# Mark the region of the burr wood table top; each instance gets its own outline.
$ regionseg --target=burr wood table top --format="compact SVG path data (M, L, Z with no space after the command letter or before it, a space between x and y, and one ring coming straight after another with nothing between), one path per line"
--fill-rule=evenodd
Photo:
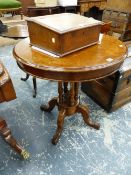
M126 56L127 50L126 46L120 41L117 39L111 36L105 35L100 35L100 39L98 44L89 47L65 56L61 58L48 55L31 47L30 44L29 38L27 38L19 42L15 47L13 51L14 56L16 60L20 63L20 67L26 72L28 73L44 79L49 79L59 81L86 81L88 80L100 78L108 75L119 69L119 68L123 62Z

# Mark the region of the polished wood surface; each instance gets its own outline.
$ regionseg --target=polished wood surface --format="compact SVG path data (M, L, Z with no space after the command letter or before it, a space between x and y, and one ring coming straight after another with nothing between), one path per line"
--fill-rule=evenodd
M63 34L59 34L45 27L40 26L39 23L36 27L36 24L32 22L31 21L28 25L30 40L31 45L44 49L48 51L61 57L73 52L84 48L88 46L96 44L98 42L100 30L101 26L99 25L84 28L80 30L73 31L67 32ZM34 35L38 32L39 33L41 33L41 35ZM79 41L78 38L81 38ZM86 36L88 37L85 37Z
M16 96L15 91L11 80L9 75L3 64L0 61L0 103L3 102L13 100L17 97ZM25 159L27 159L29 156L28 152L26 152L24 148L18 143L12 135L11 131L8 127L6 121L2 118L0 116L0 134L3 138L13 149Z
M14 56L16 59L20 64L23 70L30 74L43 78L52 80L63 81L85 81L102 77L106 76L110 74L120 67L125 58L127 49L126 47L122 42L111 36L105 35L101 35L100 43L73 53L61 58L55 58L51 56L47 56L47 55L33 49L32 48L29 44L30 42L28 38L23 40L16 45L13 52Z
M57 55L61 57L77 50L79 50L90 45L96 44L98 42L101 25L102 22L94 19L92 18L88 18L77 14L67 13L63 13L61 14L50 15L39 17L29 18L27 21L29 33L30 41L31 45L38 46L36 47L42 48ZM41 35L37 35L37 33L41 33Z

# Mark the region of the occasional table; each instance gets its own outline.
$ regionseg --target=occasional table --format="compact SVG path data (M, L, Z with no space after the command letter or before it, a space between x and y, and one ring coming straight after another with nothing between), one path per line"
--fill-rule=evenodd
M25 38L29 36L28 32L28 28L26 24L19 24L17 25L8 27L8 30L5 32L1 33L1 36L12 38Z
M78 94L79 86L79 82L87 81L101 78L111 74L118 70L124 60L126 56L127 48L122 42L111 36L105 35L100 35L100 40L98 44L89 47L73 53L65 56L61 58L57 58L47 55L40 51L34 49L30 46L30 42L28 38L21 41L14 47L13 54L15 58L21 69L27 73L32 75L43 79L54 80L58 82L58 97L54 97L53 99L49 101L48 105L41 105L41 110L49 112L57 105L59 112L57 122L57 128L55 133L52 139L52 143L55 144L57 143L61 135L63 127L65 117L72 115L76 113L81 113L84 121L88 125L96 129L100 128L99 124L92 121L89 115L89 111L86 105L80 104L79 99L79 92Z

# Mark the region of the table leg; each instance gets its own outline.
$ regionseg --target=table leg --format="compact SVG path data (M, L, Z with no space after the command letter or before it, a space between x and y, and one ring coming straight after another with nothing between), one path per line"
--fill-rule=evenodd
M78 92L79 86L78 82L59 82L58 85L58 92L59 96L54 98L53 99L49 101L48 105L41 105L41 110L48 112L51 112L55 106L58 106L59 114L58 113L57 127L56 131L52 139L52 143L56 145L61 135L63 129L64 119L67 115L68 116L72 115L76 113L81 113L86 124L93 128L98 129L100 128L100 125L97 123L93 122L89 116L89 112L87 107L84 105L79 104L78 96Z
M65 109L61 109L58 116L57 123L57 129L52 139L52 144L57 144L58 141L61 135L63 129L64 119L66 115L66 110Z
M0 119L0 134L7 143L19 154L25 159L28 159L29 157L29 153L17 142L13 136L12 137L11 131L7 126L7 124L5 120L1 118Z
M55 97L49 101L47 105L41 105L40 108L42 111L51 112L56 105L58 104L57 101L57 99L59 98Z
M78 105L76 111L77 113L81 113L83 118L83 119L87 125L94 128L98 130L99 128L100 130L100 124L97 123L92 121L90 117L89 116L89 111L87 107L88 106L82 105Z

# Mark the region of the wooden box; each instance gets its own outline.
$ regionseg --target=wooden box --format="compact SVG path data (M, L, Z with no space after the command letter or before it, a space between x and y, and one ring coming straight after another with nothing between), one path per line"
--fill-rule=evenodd
M117 72L112 75L109 76L102 79L89 82L86 82L82 83L81 88L83 92L84 92L101 106L109 112L113 111L117 109L128 102L130 102L131 100L131 41L130 44L130 56L125 60L123 65L122 66Z
M30 18L27 21L29 33L30 41L31 45L33 45L53 53L59 56L63 56L70 53L83 48L97 43L99 39L99 35L101 28L101 21L98 21L92 18L88 18L80 15L78 14L67 13L63 13L61 14L49 15L45 16Z

